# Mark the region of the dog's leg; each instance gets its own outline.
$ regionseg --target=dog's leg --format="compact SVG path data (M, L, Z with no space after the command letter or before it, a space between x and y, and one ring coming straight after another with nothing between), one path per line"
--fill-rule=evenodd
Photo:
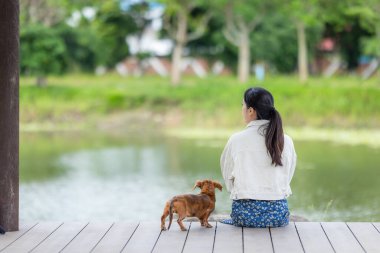
M177 221L182 231L187 231L187 230L183 223L182 222L185 218L185 216L179 216Z
M212 225L208 223L208 219L211 213L212 212L210 212L206 214L204 219L205 227L208 228L212 228L213 226Z
M204 215L197 218L201 221L200 222L201 226L205 226L206 225L204 219L206 215Z
M167 202L165 206L164 211L161 217L161 230L166 230L165 224L165 220L166 218L169 214L169 202Z
M201 226L205 226L207 228L212 228L212 225L208 223L207 217L206 219L205 217L202 221L203 225Z

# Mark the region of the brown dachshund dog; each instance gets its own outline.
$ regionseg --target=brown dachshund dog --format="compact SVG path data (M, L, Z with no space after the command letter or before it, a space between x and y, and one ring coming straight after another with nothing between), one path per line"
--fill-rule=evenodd
M201 181L199 180L194 184L193 190L197 187L201 188L201 193L196 195L192 194L186 194L174 196L171 200L167 201L164 210L163 214L161 217L161 230L166 230L165 223L165 218L169 215L170 220L169 221L168 229L170 229L173 217L173 213L178 213L178 219L177 221L182 231L186 231L186 229L182 222L187 216L200 218L201 225L209 228L213 227L208 223L208 218L210 214L214 211L216 199L215 196L215 187L222 191L222 185L218 182L210 180L205 180Z

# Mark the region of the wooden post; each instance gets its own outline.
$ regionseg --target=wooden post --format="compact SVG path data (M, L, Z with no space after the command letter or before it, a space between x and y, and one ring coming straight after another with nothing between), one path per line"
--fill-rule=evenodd
M1 0L0 3L0 225L4 227L6 231L14 231L18 230L19 222L19 0Z

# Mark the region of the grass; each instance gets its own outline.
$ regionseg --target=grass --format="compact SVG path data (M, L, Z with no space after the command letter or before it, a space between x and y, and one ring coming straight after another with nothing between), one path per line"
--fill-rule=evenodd
M290 135L294 140L301 141L328 141L336 144L349 145L353 146L358 145L365 145L374 148L380 148L380 130L372 129L346 129L326 128L304 127L290 127L286 126L284 130L286 134ZM165 131L166 135L171 136L178 137L182 139L192 139L205 140L209 145L213 141L221 140L223 144L233 133L242 129L242 127L238 128L219 128L215 129L193 128L183 128L167 129Z
M246 85L239 84L234 77L211 77L200 79L187 77L179 87L172 87L167 78L151 77L136 78L132 77L122 77L112 74L103 76L81 75L73 75L49 77L47 87L36 87L34 78L22 77L20 81L20 119L22 126L37 129L42 126L47 126L53 128L63 126L70 128L74 126L85 127L96 123L118 113L141 112L148 112L150 116L175 114L181 119L175 124L188 127L236 127L242 124L240 112L242 96L245 89L251 86L258 86L253 78ZM296 76L269 76L264 82L259 85L271 91L274 96L276 108L280 111L285 125L296 127L300 126L338 128L376 128L380 126L380 81L377 77L364 82L356 77L341 77L328 79L322 78L311 78L307 84L300 84Z

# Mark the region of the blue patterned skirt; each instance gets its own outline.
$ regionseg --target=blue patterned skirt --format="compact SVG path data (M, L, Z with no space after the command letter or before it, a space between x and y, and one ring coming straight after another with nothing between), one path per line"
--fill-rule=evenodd
M220 222L225 224L229 224L241 227L254 227L258 228L273 227L281 227L285 226L289 224L289 217L290 215L288 207L288 203L286 199L269 201L263 200L243 199L238 200L233 200L232 206L231 219L223 220Z

